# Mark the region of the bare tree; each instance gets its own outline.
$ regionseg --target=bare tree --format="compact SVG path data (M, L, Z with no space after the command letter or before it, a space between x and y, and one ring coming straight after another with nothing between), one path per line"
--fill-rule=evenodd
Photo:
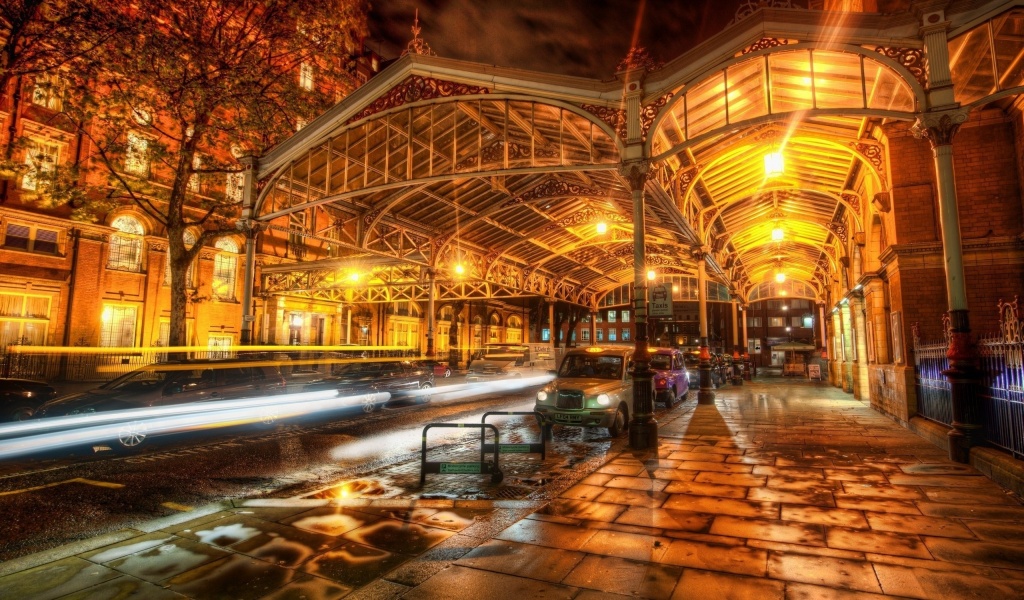
M132 4L129 29L121 31L101 48L104 68L85 88L92 92L75 106L74 121L87 124L81 129L91 143L93 163L106 179L97 183L87 210L104 210L121 203L132 202L164 228L168 242L171 300L169 345L182 345L185 341L189 267L205 244L234 231L241 206L236 182L227 176L243 169L230 153L259 155L329 107L355 85L345 69L366 31L367 3L363 0L325 0L317 2L293 2L285 0L135 0Z

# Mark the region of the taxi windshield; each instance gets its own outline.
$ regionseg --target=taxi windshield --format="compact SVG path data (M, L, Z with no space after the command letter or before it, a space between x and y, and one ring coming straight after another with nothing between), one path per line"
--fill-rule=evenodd
M655 354L650 356L650 367L654 369L663 370L671 370L671 356L663 354Z
M577 377L594 378L614 380L621 379L622 374L623 360L622 356L602 356L591 354L571 354L564 359L557 376L561 378L572 378Z

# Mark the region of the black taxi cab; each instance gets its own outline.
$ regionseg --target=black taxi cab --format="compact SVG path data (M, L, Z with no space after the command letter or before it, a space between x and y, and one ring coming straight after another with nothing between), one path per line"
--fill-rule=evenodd
M629 372L632 366L633 348L592 346L585 348L570 350L564 357L557 373L557 377L537 394L535 409L544 423L585 427L606 427L612 437L619 437L626 431L633 408L632 378Z

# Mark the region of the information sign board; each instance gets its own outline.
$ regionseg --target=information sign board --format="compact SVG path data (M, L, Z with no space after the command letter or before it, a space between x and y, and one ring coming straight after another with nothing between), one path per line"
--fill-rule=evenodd
M672 290L672 283L662 283L649 286L649 293L648 316L653 317L673 317Z

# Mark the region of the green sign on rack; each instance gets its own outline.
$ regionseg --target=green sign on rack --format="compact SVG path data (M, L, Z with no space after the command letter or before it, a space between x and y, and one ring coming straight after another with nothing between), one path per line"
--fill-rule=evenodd
M440 463L440 474L479 474L482 472L481 463Z

